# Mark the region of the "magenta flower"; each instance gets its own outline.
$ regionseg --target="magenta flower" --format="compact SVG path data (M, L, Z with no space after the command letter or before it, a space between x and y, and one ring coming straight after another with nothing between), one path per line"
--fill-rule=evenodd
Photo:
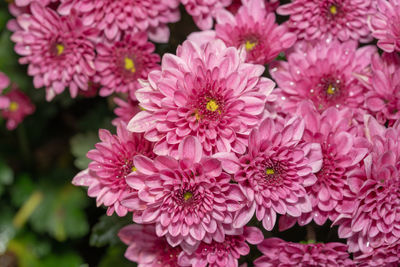
M222 39L227 46L233 46L239 48L243 48L247 53L247 57L246 61L251 63L264 64L271 62L281 52L292 46L296 40L296 34L290 33L285 25L279 25L275 23L275 15L272 13L267 13L263 0L252 0L246 1L242 0L243 4L239 9L235 16L226 10L222 10L217 13L216 38Z
M202 242L198 248L194 253L190 254L183 252L179 255L178 262L180 266L213 267L231 267L238 266L238 259L242 256L246 255L250 252L250 248L246 242L255 245L260 243L265 239L262 233L257 227L244 227L237 235L226 235L224 242L213 242L209 244Z
M278 98L277 108L285 112L295 112L298 106L301 101L310 99L314 104L318 111L322 111L332 106L339 108L345 107L349 107L357 109L362 107L364 100L365 86L356 78L356 74L362 74L369 65L372 54L376 52L376 47L372 46L367 46L357 49L357 42L348 42L341 44L337 42L326 43L321 42L314 45L299 46L293 53L288 54L288 62L282 61L271 64L270 71L272 76L278 84L279 89L274 91Z
M3 109L8 108L10 103L10 101L8 97L1 95L2 91L7 88L10 84L10 80L7 75L6 75L2 72L0 72L0 110Z
M301 267L312 266L330 266L335 267L349 266L356 267L355 263L351 260L347 251L347 246L344 244L335 242L323 244L324 243L310 244L303 244L287 242L278 238L268 238L258 245L258 249L264 254L253 262L255 267L282 267L297 266Z
M400 0L377 0L377 12L373 13L368 22L369 27L372 32L372 36L378 40L377 46L386 52L390 53L394 51L400 51Z
M19 7L23 7L27 6L32 3L38 3L44 6L46 6L50 4L52 2L56 2L59 0L14 0L15 5Z
M28 69L28 74L34 77L33 81L35 88L46 87L46 98L50 101L56 95L64 91L65 87L69 87L72 98L77 96L79 89L87 90L90 77L94 75L95 71L94 66L94 56L95 58L94 44L88 39L97 35L97 30L83 26L79 18L74 13L67 17L60 17L55 11L32 2L31 7L31 14L25 14L18 17L18 23L22 29L15 32L11 38L16 43L15 47L15 51L22 56L19 61L22 64L29 64Z
M372 74L369 80L368 89L369 89L366 95L366 106L372 114L374 114L377 120L383 125L387 120L390 126L397 120L400 119L400 57L395 53L383 53L381 58L377 53L372 58L372 62L371 66L372 70Z
M7 120L6 126L8 130L13 130L23 121L25 117L34 113L35 109L34 105L26 94L25 94L19 89L14 88L3 96L9 100L9 106L1 111L1 116Z
M122 121L117 128L117 135L112 135L109 131L102 129L99 130L99 135L101 142L95 145L96 149L90 150L86 156L92 160L88 169L82 171L75 176L72 183L77 186L88 186L88 195L91 197L96 197L97 205L103 205L108 207L107 213L110 217L115 211L118 216L125 216L129 210L124 206L121 205L121 201L128 197L136 196L137 192L129 187L126 182L127 175L136 171L136 167L133 163L133 157L136 155L143 155L153 158L153 144L144 139L142 135L129 132L126 129L126 125Z
M231 176L223 172L220 161L210 157L203 157L203 150L197 138L188 135L180 144L179 149L178 160L168 156L159 156L152 160L143 156L136 156L133 163L138 170L127 177L127 182L134 190L138 190L138 197L145 203L145 208L141 214L134 213L133 220L137 223L155 223L157 236L165 236L169 244L173 246L181 245L186 251L193 252L203 240L209 243L213 240L222 243L225 237L224 224L232 224L232 209L236 204L236 195L239 189L230 183ZM139 211L143 205L138 205L137 199L128 200L123 203L129 208Z
M116 97L114 100L115 104L117 104L117 106L114 110L114 112L117 117L112 122L113 125L117 126L121 121L125 123L126 125L130 121L133 116L140 112L140 109L138 105L138 102L133 100L129 97L126 101L121 98Z
M357 264L357 266L362 267L380 266L389 267L398 267L398 263L400 262L400 239L395 243L390 245L386 245L375 249L369 253L361 253L359 252L354 254L354 260Z
M144 110L137 114L128 124L128 129L135 132L144 132L147 139L156 143L154 153L161 155L176 156L179 144L185 136L191 135L198 137L203 147L205 154L209 155L219 151L234 151L242 154L246 148L248 135L253 127L259 123L268 97L274 86L272 81L261 76L264 70L263 66L244 63L244 55L239 53L237 49L232 47L226 48L222 41L215 40L202 47L190 41L186 41L177 50L177 55L166 54L163 58L161 71L151 71L148 77L148 81L142 89L137 90L136 96L141 106Z
M334 223L339 225L339 237L347 238L350 253L360 251L364 253L371 253L373 250L383 246L391 245L400 241L400 191L398 190L400 181L400 142L399 138L400 130L400 122L396 123L393 128L386 128L378 123L373 117L366 117L366 135L371 144L371 148L372 152L364 159L365 170L364 171L364 177L358 175L349 177L349 184L352 191L357 193L357 198L354 204L356 209L351 213L343 213L338 217Z
M294 117L284 125L269 118L263 121L257 129L253 129L249 137L248 151L238 158L232 153L218 153L214 156L223 161L223 168L229 173L234 174L234 179L239 185L244 197L238 196L241 206L235 215L233 227L240 228L248 223L256 212L256 217L263 225L267 231L271 231L275 225L277 214L288 215L294 217L298 217L305 213L311 212L312 205L305 188L314 184L317 180L315 174L321 169L322 161L321 147L318 143L305 142L302 140L304 128L304 121Z
M271 12L275 12L280 3L279 0L263 0L263 1L265 4L266 11L269 13ZM226 8L228 11L235 15L238 11L239 9L242 5L242 0L232 0L232 3L227 7Z
M123 227L119 232L118 236L124 243L128 245L128 248L125 253L125 257L131 261L138 263L138 267L163 267L167 266L172 267L178 267L178 256L183 250L179 247L171 247L166 241L164 237L157 237L154 225L139 225L134 224Z
M121 0L117 1L113 0L61 0L61 4L58 9L59 13L63 15L69 15L73 9L78 10L82 16L84 25L95 27L103 32L106 39L111 40L120 40L122 36L123 32L133 32L138 31L143 32L147 32L149 37L152 41L166 43L169 38L169 30L167 23L177 22L180 18L179 9L178 11L179 0Z
M215 17L216 12L221 9L230 5L232 0L181 0L181 2L185 7L187 12L192 16L194 21L198 27L202 30L207 30L212 28L213 24L213 17Z
M367 24L367 20L368 16L376 12L374 0L323 0L319 1L307 0L293 0L291 3L278 7L277 13L281 15L291 15L287 26L297 34L298 39L311 40L331 40L336 39L342 42L350 40L358 41L365 43L372 41L371 34Z
M160 68L158 64L160 60L159 55L154 53L155 46L151 43L147 41L147 34L143 32L141 33L135 33L131 35L128 34L124 36L123 40L108 44L99 43L96 47L97 55L95 62L95 66L100 84L103 86L100 91L100 96L108 96L114 92L119 92L128 93L135 100L134 92L141 87L138 79L146 79L149 72Z

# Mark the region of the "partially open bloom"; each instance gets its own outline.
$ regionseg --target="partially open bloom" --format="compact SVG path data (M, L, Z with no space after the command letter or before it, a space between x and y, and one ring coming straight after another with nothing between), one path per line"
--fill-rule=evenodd
M368 86L368 90L366 94L366 107L376 118L382 125L388 122L390 126L393 125L396 120L400 119L400 56L395 53L383 53L381 58L377 53L372 58L371 67L372 71Z
M377 0L377 12L373 13L369 20L369 27L372 32L372 36L378 40L377 44L380 48L386 52L390 53L394 51L400 51L400 0Z
M159 69L159 64L160 59L159 55L154 53L155 46L151 43L147 41L147 33L141 32L142 33L126 34L122 40L109 44L98 43L96 47L97 55L95 62L95 66L100 84L103 86L99 92L101 96L107 96L115 92L119 92L128 93L134 100L135 98L134 93L140 86L138 79L146 79L149 72L155 69Z
M126 207L121 205L121 201L129 196L135 195L136 191L131 189L126 182L127 175L137 170L133 162L134 155L144 155L149 157L153 157L152 144L143 138L141 134L132 133L126 130L126 124L122 122L117 126L117 135L112 135L109 131L102 129L99 130L99 135L101 142L95 145L96 149L90 150L86 156L92 160L88 169L82 171L75 176L72 183L78 186L89 186L88 195L91 197L96 197L98 207L103 204L108 207L107 214L111 215L115 212L120 216L125 216L129 210Z
M7 107L1 111L1 116L7 120L6 126L8 130L14 130L18 125L18 124L22 122L25 117L31 114L35 111L35 106L30 100L28 96L18 89L14 88L11 91L4 95L8 99L9 103Z
M70 14L73 9L78 10L82 16L84 25L95 27L103 32L106 39L111 40L120 40L124 31L129 32L141 31L148 33L150 39L157 42L168 42L169 36L169 29L166 23L172 23L178 21L180 17L178 8L179 0L121 0L117 1L113 0L61 0L61 4L58 9L59 13L63 15Z
M47 100L51 100L55 95L64 91L65 87L69 87L70 92L72 97L76 97L79 90L87 90L90 77L94 75L95 71L94 66L94 60L95 56L94 45L89 38L93 37L97 35L97 30L82 25L81 21L75 13L67 17L60 17L55 11L33 2L30 7L32 14L25 14L18 17L18 23L22 29L15 32L11 38L16 43L15 47L15 51L23 57L18 61L22 64L29 64L28 69L28 74L34 77L33 82L35 88L46 87L46 96Z
M375 10L375 0L323 0L319 1L307 0L293 0L291 3L278 7L277 13L281 15L291 15L288 24L289 28L293 30L297 35L298 39L313 40L331 40L336 39L342 42L350 40L358 41L366 43L372 40L371 34L367 24L367 19L369 15L374 14Z
M304 46L300 46L288 55L288 62L282 61L271 64L270 68L270 72L280 88L273 92L278 95L278 103L277 107L286 112L295 112L298 106L301 101L310 99L314 104L317 110L321 112L329 107L334 106L338 108L349 107L358 109L363 106L364 100L365 86L356 78L356 74L365 72L365 69L369 66L372 54L376 52L376 47L372 46L365 46L357 49L357 42L351 42L342 43L334 42L326 43L321 41L315 45Z
M2 95L1 94L4 89L5 89L10 85L10 81L7 75L6 75L2 72L0 72L0 109L3 109L8 107L10 103L9 98Z
M138 114L128 123L128 129L135 132L144 132L147 139L156 143L154 153L161 155L167 155L176 156L179 143L188 135L197 136L201 143L205 153L209 155L219 151L234 151L240 153L245 151L247 143L247 137L253 127L259 123L268 97L275 84L269 79L260 77L264 70L264 66L244 63L244 56L234 47L226 47L222 41L216 39L202 47L190 41L186 41L177 50L177 55L167 54L162 58L162 70L149 72L148 81L142 89L137 90L136 95L141 107L145 109Z
M263 121L257 129L253 129L249 137L248 151L238 158L231 153L218 153L214 156L221 160L226 171L234 175L234 179L238 184L244 196L240 201L241 206L235 215L233 227L238 228L247 224L252 218L255 212L257 218L267 231L271 231L275 225L277 214L287 214L293 217L298 217L305 213L311 212L311 203L305 188L314 184L317 180L315 174L320 170L322 163L321 147L318 143L305 142L302 140L304 129L304 121L294 117L284 125L269 118Z
M203 150L199 141L194 137L188 136L180 143L179 148L178 160L168 156L159 156L152 160L143 156L134 156L134 165L137 171L127 176L127 182L133 189L138 190L138 197L145 203L143 211L139 214L134 213L133 220L138 223L155 223L157 236L165 236L169 244L173 246L182 245L185 251L193 252L202 241L209 243L213 240L222 243L225 237L224 224L232 224L232 206L236 205L234 199L238 188L230 182L231 177L226 173L222 172L221 164L219 160L209 157L203 157ZM138 205L138 201L128 199L123 204L135 210L139 210L144 205Z
M238 259L242 256L246 255L250 252L250 248L246 242L255 245L260 243L265 239L262 233L257 227L245 227L234 235L226 235L224 242L216 242L214 241L209 244L202 242L194 253L190 254L183 252L179 255L178 262L180 266L213 267L231 267L238 266Z
M125 253L125 257L131 261L138 263L138 267L178 267L178 256L183 250L179 247L171 247L166 241L164 237L158 237L156 234L154 225L141 225L134 224L123 227L119 232L118 236L124 243L128 245L128 248Z
M287 242L278 238L268 238L258 245L258 249L264 254L253 262L256 267L282 267L297 266L301 267L316 266L325 266L340 267L344 266L349 267L356 267L355 263L351 260L349 255L347 252L347 246L344 244L335 242L329 243L303 244Z

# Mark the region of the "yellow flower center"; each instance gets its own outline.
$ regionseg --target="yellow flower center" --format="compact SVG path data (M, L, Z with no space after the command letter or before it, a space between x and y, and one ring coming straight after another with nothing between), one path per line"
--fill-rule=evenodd
M257 42L247 40L245 44L245 47L247 51L251 51L257 44Z
M215 112L217 109L218 111L219 106L215 100L210 100L207 102L206 109L213 112Z
M185 192L183 197L185 201L186 201L190 200L193 196L193 194L192 193L188 191L189 192Z
M137 169L134 165L131 169L133 173L134 172L138 170Z
M271 175L275 174L275 173L274 169L270 168L268 168L267 167L266 172L267 175Z
M11 103L10 101L9 110L9 111L14 112L18 110L19 106L19 104L17 102L13 101Z
M57 51L57 55L61 55L64 51L65 49L64 45L60 44L57 44L56 47Z
M125 57L124 61L125 63L125 69L131 71L133 73L137 72L136 71L135 65L133 60L131 58Z
M331 5L329 9L329 10L332 15L336 15L338 11L336 6L335 5Z
M328 95L332 95L336 93L336 88L331 84L330 83L326 91L326 92Z

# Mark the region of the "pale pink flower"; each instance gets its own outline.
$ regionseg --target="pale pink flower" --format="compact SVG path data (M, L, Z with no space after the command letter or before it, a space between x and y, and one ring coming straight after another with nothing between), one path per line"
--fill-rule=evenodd
M134 156L134 164L137 169L135 173L130 174L127 178L127 182L134 190L138 190L138 196L146 205L139 204L136 199L123 201L123 204L129 208L136 210L144 209L140 214L134 213L133 220L137 223L155 223L157 236L165 236L169 244L173 246L180 245L191 254L203 240L209 244L212 240L222 243L225 237L224 224L232 224L232 209L236 204L236 195L239 189L234 185L230 183L231 176L223 172L220 161L210 157L203 157L203 150L199 141L194 137L188 136L180 143L179 148L178 160L168 156L159 156L152 160L143 156Z
M125 257L131 261L138 263L138 267L178 267L178 256L183 250L179 247L171 247L166 241L164 237L158 237L156 234L154 225L141 225L134 224L123 227L119 232L118 236L124 243L128 245L128 248L125 253Z
M136 96L144 111L139 112L128 124L128 129L135 132L144 132L147 139L156 143L154 153L161 155L177 156L178 144L188 135L196 136L202 144L205 154L209 155L219 151L234 151L242 154L246 149L248 133L258 124L264 111L266 102L274 86L272 80L260 76L265 71L263 66L244 63L244 55L239 53L238 49L231 47L227 48L221 40L215 40L201 47L197 44L187 40L177 50L177 55L167 54L162 58L162 70L149 72L148 81L142 89L137 90Z
M249 254L250 248L246 242L255 245L260 243L265 239L262 233L257 227L244 227L240 232L235 235L226 235L224 242L213 242L209 244L202 242L199 246L196 251L191 254L183 252L179 255L178 262L180 266L211 267L238 267L238 259L242 256Z
M354 260L357 264L358 267L370 267L374 266L391 267L398 267L400 260L400 239L396 243L389 245L385 245L375 249L369 253L361 253L359 252L354 254Z
M371 76L369 79L368 88L365 101L366 107L376 118L382 125L388 122L390 127L396 120L400 119L400 56L395 53L383 53L381 57L376 53L372 58L371 67L372 71Z
M73 9L78 10L82 16L84 25L95 27L103 32L106 39L111 40L120 40L124 32L134 32L136 31L147 32L149 37L152 41L166 43L169 38L169 29L167 23L177 22L180 18L180 14L178 8L179 0L87 0L61 0L61 4L58 9L59 13L63 15L70 14Z
M373 250L383 246L391 245L400 241L400 193L399 189L400 179L400 141L399 137L400 131L400 120L391 128L386 128L378 123L374 118L367 116L365 120L366 124L366 135L371 145L371 152L364 160L364 177L361 175L349 177L348 182L352 191L357 193L357 198L354 204L356 209L351 213L343 213L338 217L334 223L339 225L339 237L346 238L350 253L360 251L364 253L371 253Z
M323 225L327 219L335 220L344 206L353 203L355 199L355 195L351 193L346 180L353 170L361 167L359 163L364 158L368 151L368 147L364 147L366 140L358 135L359 131L359 125L354 121L352 112L347 109L339 110L333 107L327 109L321 114L318 113L310 102L302 102L299 107L297 114L305 120L305 127L304 140L308 142L319 143L322 149L323 161L321 170L316 173L317 182L311 186L307 187L306 190L311 200L312 208L312 212L303 214L298 218L287 218L281 217L279 224L280 230L287 229L296 221L301 225L309 224L312 219L319 225Z
M294 266L303 267L317 266L332 267L356 267L355 263L350 258L350 256L347 252L347 246L344 244L336 242L329 243L303 244L287 242L278 238L268 238L258 245L258 248L264 255L254 261L254 266L259 267L290 267Z
M257 129L253 129L249 137L248 151L238 158L232 153L221 152L214 155L223 162L223 168L229 173L234 174L234 179L238 184L244 196L237 196L241 206L235 215L233 227L239 228L247 224L253 217L254 213L267 231L271 231L275 225L277 214L299 217L304 213L310 213L312 207L310 199L306 191L306 187L313 185L317 180L315 173L321 169L322 159L320 144L302 141L305 124L303 120L294 117L284 125L269 118L264 120Z
M11 38L16 43L15 47L15 51L23 57L18 61L22 64L29 64L28 69L28 74L34 77L33 82L35 88L46 87L46 98L50 101L56 95L64 91L65 87L69 87L72 98L77 96L79 89L87 90L90 77L94 75L95 71L94 66L94 59L95 57L94 44L88 39L97 35L97 30L83 26L79 18L74 13L67 17L60 17L55 11L36 3L31 3L30 8L32 14L26 14L20 15L17 19L19 24L22 29L15 32Z
M10 101L8 97L1 95L2 91L7 88L10 84L10 80L7 75L2 72L0 72L0 109L4 109L9 107Z
M96 78L103 87L100 90L99 94L102 96L108 96L115 92L128 93L135 100L134 92L141 86L138 80L141 79L146 79L149 72L160 68L158 64L160 60L159 55L154 53L155 47L153 44L147 41L147 36L145 32L139 32L141 33L126 34L121 41L117 41L109 44L98 43L96 47L97 55L95 62L96 74Z
M7 120L6 126L8 130L13 130L23 121L26 116L31 115L35 111L35 107L27 95L17 88L13 88L12 90L4 95L4 97L8 98L9 103L7 107L1 111L1 116Z
M263 0L242 0L243 4L239 9L235 16L226 10L222 10L218 12L216 18L217 22L216 27L216 38L222 39L227 46L233 46L238 48L242 48L246 51L247 57L246 61L251 63L266 64L270 62L277 57L279 53L291 47L296 42L296 34L290 33L285 25L279 25L275 23L275 17L274 13L267 13Z
M396 51L400 51L400 0L376 0L377 4L377 12L374 12L367 22L374 38L378 39L377 45L386 52L390 53Z
M202 30L207 30L212 28L213 24L213 17L215 17L216 12L229 5L230 5L232 0L181 0L181 2L185 7L187 12L192 16L194 21L198 27Z
M92 160L89 165L88 169L83 170L74 177L72 183L77 186L88 186L88 195L91 197L96 197L97 206L103 205L107 207L107 214L112 215L115 211L118 216L125 216L129 210L124 206L121 205L121 201L128 197L132 198L137 197L137 192L129 187L126 182L127 175L137 170L133 162L134 155L144 155L152 158L153 154L152 150L153 144L144 139L142 135L133 133L126 130L126 125L122 121L117 127L117 135L112 135L109 131L102 129L99 130L99 135L101 142L95 145L96 149L91 150L87 153L87 157Z
M319 1L309 0L292 0L291 3L278 7L277 13L281 15L291 15L287 24L289 28L295 32L299 40L303 39L308 40L338 40L342 42L350 40L359 41L363 43L371 42L372 38L370 31L367 24L367 20L368 16L376 12L374 0L323 0Z
M301 101L310 99L314 104L317 109L321 112L329 107L334 106L338 108L349 107L356 109L361 108L364 102L364 94L366 90L365 86L357 79L356 75L364 73L366 68L369 66L372 54L376 52L376 47L372 46L365 46L357 49L357 42L348 42L341 44L335 41L329 43L321 42L297 47L293 52L288 55L287 61L281 61L273 62L270 67L270 73L277 83L279 88L273 92L278 96L277 106L281 111L288 112L295 112L298 106Z

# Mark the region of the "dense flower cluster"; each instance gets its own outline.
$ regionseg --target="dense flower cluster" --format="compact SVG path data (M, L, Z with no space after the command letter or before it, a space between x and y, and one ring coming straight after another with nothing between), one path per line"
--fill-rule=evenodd
M8 23L21 64L26 64L35 88L46 88L47 101L69 88L72 97L98 94L103 97L114 96L116 118L111 122L116 128L116 135L105 129L99 131L100 142L86 154L91 161L88 167L73 178L73 185L88 187L88 195L107 208L107 215L129 216L135 222L120 230L119 237L128 247L124 256L142 266L195 266L236 267L247 254L246 262L254 266L396 266L400 261L400 58L400 0L294 0L282 6L277 0L93 0L17 1L9 6L16 18ZM11 130L35 109L26 97L14 88L7 77L0 74L0 106L2 116L8 118L7 127ZM201 31L192 33L177 48L175 53L160 53L166 48L151 42L169 42L169 23L177 22L185 9ZM308 230L305 242L295 243L272 237L274 233L294 227L296 223ZM313 236L312 229L324 225L338 225L337 237L345 239L346 244ZM254 244L263 255L257 259L253 258L255 248ZM274 12L286 16L276 20Z

